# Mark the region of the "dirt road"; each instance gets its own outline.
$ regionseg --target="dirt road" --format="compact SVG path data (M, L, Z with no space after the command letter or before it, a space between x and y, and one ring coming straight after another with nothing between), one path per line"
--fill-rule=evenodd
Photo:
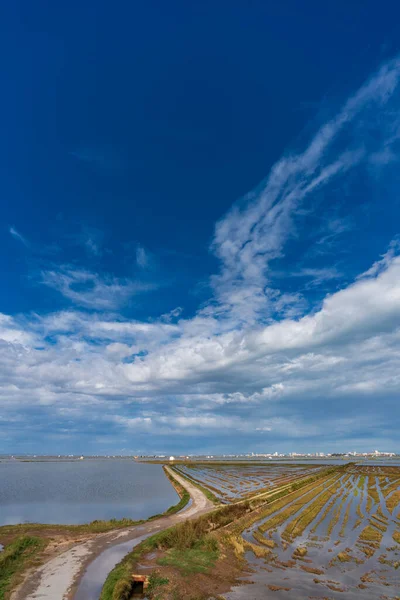
M72 600L76 598L82 600L90 597L82 589L81 583L86 571L93 561L118 544L135 540L131 548L148 536L185 520L190 519L213 510L214 506L199 489L167 467L169 472L190 494L192 500L190 505L185 509L174 515L163 517L144 524L100 534L85 542L76 544L60 554L52 558L33 573L29 573L22 585L12 594L11 600ZM115 565L111 565L110 571L101 573L101 577L104 581L109 573Z

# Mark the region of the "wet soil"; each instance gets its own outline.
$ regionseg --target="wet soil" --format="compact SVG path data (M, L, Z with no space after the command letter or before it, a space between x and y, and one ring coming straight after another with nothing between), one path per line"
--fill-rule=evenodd
M304 492L303 503L289 498L279 509L260 519L241 533L245 541L261 547L260 534L275 545L267 557L257 558L253 551L246 552L245 557L249 565L254 571L251 584L237 586L223 597L230 600L249 598L256 600L270 596L277 599L302 598L390 599L398 598L400 594L400 546L396 541L396 531L400 530L400 504L397 498L400 487L400 469L379 467L364 468L350 467L346 473L331 477L314 495Z

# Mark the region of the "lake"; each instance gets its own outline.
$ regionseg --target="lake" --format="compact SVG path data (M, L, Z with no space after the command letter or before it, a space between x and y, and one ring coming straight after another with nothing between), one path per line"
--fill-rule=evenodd
M12 461L0 462L0 525L29 522L71 524L85 523L98 519L124 518L145 519L154 514L160 513L178 502L178 495L165 475L161 465L137 463L132 460L117 459L99 460L92 459L79 461L26 462Z

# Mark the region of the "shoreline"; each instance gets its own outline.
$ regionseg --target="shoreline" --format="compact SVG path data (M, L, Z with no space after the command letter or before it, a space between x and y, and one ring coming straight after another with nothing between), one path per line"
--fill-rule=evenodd
M10 600L33 600L39 597L43 600L73 600L88 566L107 549L123 542L128 542L140 538L137 543L140 543L141 539L183 521L213 510L215 506L204 495L198 487L173 472L166 465L165 472L180 485L188 493L193 502L188 507L188 502L176 512L157 517L152 517L147 521L138 523L128 527L116 529L103 533L92 534L89 539L73 543L69 548L51 557L37 569L26 572L22 583L11 593ZM108 574L109 573L105 573L104 581Z

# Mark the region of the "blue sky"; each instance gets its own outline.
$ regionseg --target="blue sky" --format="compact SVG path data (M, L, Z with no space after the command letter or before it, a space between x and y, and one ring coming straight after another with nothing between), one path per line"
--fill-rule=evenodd
M398 36L399 9L396 2L322 2L179 2L44 2L11 2L1 8L2 79L0 160L2 205L0 245L0 452L67 453L141 453L384 450L399 451L400 339L400 62Z

